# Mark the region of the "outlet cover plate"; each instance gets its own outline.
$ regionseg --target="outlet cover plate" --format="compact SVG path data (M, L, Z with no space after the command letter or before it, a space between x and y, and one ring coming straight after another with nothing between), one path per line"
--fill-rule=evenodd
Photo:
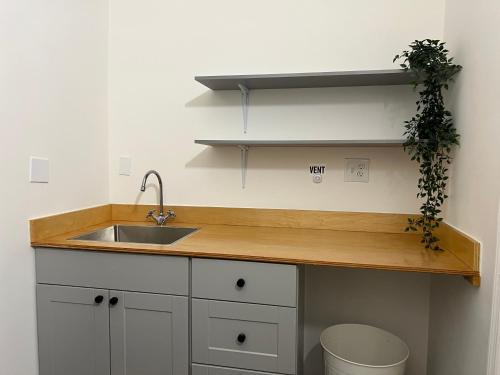
M369 183L369 167L370 161L369 159L353 158L346 158L345 161L345 167L344 182L358 182Z

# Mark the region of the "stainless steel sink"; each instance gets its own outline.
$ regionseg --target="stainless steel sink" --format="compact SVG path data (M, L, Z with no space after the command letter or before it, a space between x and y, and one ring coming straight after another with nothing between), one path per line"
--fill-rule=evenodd
M158 227L146 226L118 225L115 225L108 227L91 232L70 239L73 240L102 241L105 242L124 242L133 243L156 244L171 244L196 231L199 228L170 227L156 226Z

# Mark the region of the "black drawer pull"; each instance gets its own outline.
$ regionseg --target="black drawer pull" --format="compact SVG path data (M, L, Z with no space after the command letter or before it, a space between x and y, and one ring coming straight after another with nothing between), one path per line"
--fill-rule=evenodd
M245 280L243 278L239 278L236 283L236 286L241 289L242 288L245 286Z
M242 344L243 343L244 343L246 339L246 335L244 333L240 333L239 335L238 333L237 339L238 343Z
M111 299L110 297L109 304L112 305L116 305L118 302L118 298L116 297L112 297Z
M102 295L97 295L99 296L96 296L94 300L96 304L99 304L103 302L104 298Z

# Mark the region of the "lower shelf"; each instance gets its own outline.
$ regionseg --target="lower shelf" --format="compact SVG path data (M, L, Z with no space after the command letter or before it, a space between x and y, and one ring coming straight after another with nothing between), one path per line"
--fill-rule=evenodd
M197 139L194 143L211 146L231 146L266 147L402 147L405 141L404 139L388 139L366 140L207 140Z
M401 147L405 144L405 139L390 139L368 140L206 140L196 139L195 143L214 147L227 146L239 147L241 154L241 170L242 188L246 187L246 174L248 162L248 152L250 147Z

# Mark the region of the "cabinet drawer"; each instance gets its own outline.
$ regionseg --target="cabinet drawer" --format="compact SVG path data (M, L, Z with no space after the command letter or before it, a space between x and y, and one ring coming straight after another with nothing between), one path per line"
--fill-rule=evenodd
M297 303L297 267L292 265L250 262L246 261L213 260L208 259L192 259L192 293L193 297L219 300L254 303L295 307Z
M220 367L216 366L201 365L197 364L192 364L192 375L278 375L273 373L263 372L258 372L254 371L237 369Z
M37 248L35 252L36 266L36 277L38 283L76 286L167 294L178 295L188 295L189 289L189 258L126 253L118 253L91 251L83 251Z
M295 374L296 368L296 329L297 320L295 308L218 301L192 299L192 361L198 363L241 368L251 370Z

